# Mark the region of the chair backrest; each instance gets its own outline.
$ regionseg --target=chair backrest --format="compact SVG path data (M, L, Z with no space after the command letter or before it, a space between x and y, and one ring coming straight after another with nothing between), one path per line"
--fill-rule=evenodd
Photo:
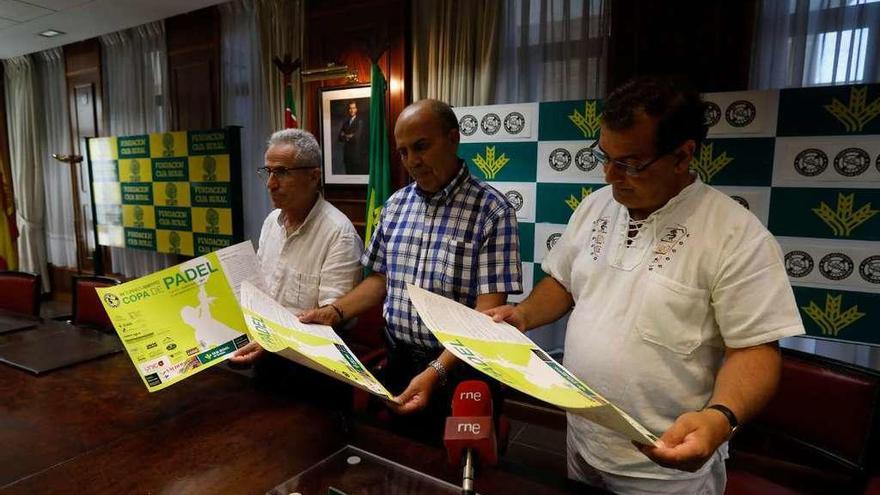
M878 406L880 399L880 373L872 370L811 354L785 349L783 356L783 367L780 387L775 397L757 420L768 428L787 433L793 437L834 457L839 461L859 469L865 469L871 460L873 441L877 432Z
M0 309L31 315L39 316L40 306L41 276L37 274L15 271L0 271L0 305Z
M112 331L112 324L99 298L95 289L120 284L118 280L109 277L89 276L73 276L73 283L72 309L73 315L72 324L77 325L82 325L94 327L107 331Z
M761 414L745 425L732 440L732 465L736 468L760 474L777 483L812 493L841 493L860 489L877 467L878 405L880 401L880 372L803 352L783 349L782 377L777 393Z

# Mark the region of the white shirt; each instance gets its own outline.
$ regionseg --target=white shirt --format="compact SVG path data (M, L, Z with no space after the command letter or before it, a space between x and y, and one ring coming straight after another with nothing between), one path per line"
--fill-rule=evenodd
M329 304L351 290L362 279L362 269L359 260L363 250L363 243L349 219L331 204L319 197L301 226L289 234L284 224L284 216L279 208L273 211L265 219L261 232L257 254L268 294L291 311L297 312Z
M593 388L659 436L684 412L703 409L710 398L726 347L744 348L804 333L778 244L753 214L722 193L697 180L648 217L636 236L628 240L629 211L613 199L611 186L591 194L575 211L564 233L543 263L543 268L571 293L576 303L567 326L564 365ZM580 417L568 416L578 452L595 468L619 475L664 479L700 477L726 455L726 446L696 474L660 467L641 454L624 437Z

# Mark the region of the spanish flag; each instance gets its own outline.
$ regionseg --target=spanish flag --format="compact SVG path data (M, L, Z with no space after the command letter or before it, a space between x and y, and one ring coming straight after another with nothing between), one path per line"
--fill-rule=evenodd
M16 270L18 265L16 244L15 241L18 236L15 220L15 215L12 186L11 181L11 172L7 164L0 159L0 270Z

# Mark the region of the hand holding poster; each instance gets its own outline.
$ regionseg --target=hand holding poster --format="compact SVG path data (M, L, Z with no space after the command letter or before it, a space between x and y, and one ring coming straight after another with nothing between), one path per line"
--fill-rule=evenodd
M209 254L120 285L97 289L98 294L129 355L150 392L162 389L224 360L249 341L244 320L238 304L238 292L242 281L259 273L258 261L250 242L244 242Z
M249 282L243 282L241 290L241 304L245 317L245 321L254 339L265 349L278 354L290 360L350 384L361 389L389 400L393 397L368 371L330 326L301 323L296 316Z
M446 298L409 284L408 289L409 297L426 326L445 347L457 357L483 373L522 392L607 427L639 443L653 445L658 438L629 416L595 392L547 354L516 328L506 323L495 323L491 317Z

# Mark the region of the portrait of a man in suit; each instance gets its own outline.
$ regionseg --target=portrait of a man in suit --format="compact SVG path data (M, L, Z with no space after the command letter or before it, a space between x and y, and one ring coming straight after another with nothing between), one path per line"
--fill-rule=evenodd
M364 117L359 111L357 100L350 100L346 106L347 114L342 120L337 136L338 142L342 144L342 162L344 166L344 174L369 174L367 139L368 141L368 136L366 132L368 125Z

